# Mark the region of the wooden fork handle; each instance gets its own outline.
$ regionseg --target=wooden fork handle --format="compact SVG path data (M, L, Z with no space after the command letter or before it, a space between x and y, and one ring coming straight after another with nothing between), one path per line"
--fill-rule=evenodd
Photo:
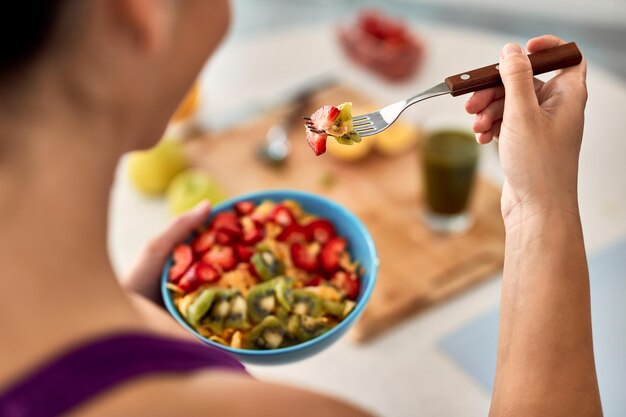
M452 96L457 96L476 91L496 86L501 85L502 81L499 72L499 64L494 64L488 66L454 75L446 78L445 83L450 90ZM574 41L566 44L528 55L531 63L534 75L540 74L577 65L582 61L582 55Z

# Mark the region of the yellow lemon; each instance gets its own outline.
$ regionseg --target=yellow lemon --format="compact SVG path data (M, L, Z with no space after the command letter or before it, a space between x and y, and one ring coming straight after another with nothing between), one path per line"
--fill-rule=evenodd
M133 185L141 192L148 195L157 196L163 194L171 181L177 174L187 167L187 160L180 143L176 141L168 139L164 139L150 150L133 152L129 155L128 166L128 174Z

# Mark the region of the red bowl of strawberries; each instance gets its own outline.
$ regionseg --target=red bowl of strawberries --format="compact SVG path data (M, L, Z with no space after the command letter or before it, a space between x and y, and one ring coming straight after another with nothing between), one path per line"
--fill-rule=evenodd
M378 265L375 246L367 230L354 215L334 202L316 195L294 191L266 191L242 196L216 206L205 226L176 247L162 273L162 294L167 309L180 323L202 341L233 353L245 361L265 364L290 362L310 356L329 346L348 330L363 310L374 287Z
M338 30L338 38L345 53L353 62L373 72L390 81L401 81L409 78L419 70L424 57L424 42L410 31L404 22L389 16L378 10L364 10L357 17L355 22L342 27Z

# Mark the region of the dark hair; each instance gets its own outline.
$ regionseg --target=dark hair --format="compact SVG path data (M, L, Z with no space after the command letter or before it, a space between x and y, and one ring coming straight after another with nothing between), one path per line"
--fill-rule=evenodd
M9 0L3 5L0 22L0 79L22 69L32 62L47 46L59 15L61 7L66 0Z

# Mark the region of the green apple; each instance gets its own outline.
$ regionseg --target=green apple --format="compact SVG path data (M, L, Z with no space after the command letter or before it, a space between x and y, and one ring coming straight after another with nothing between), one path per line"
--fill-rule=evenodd
M169 139L163 139L154 147L146 151L141 151L133 152L129 155L128 166L128 174L133 185L142 193L153 196L158 196L163 194L174 177L188 166L187 160L180 142Z
M188 169L178 174L171 182L167 189L166 196L167 201L170 211L174 214L178 214L187 211L204 199L208 199L213 206L226 199L226 194L216 181L208 174L202 171L194 169Z

